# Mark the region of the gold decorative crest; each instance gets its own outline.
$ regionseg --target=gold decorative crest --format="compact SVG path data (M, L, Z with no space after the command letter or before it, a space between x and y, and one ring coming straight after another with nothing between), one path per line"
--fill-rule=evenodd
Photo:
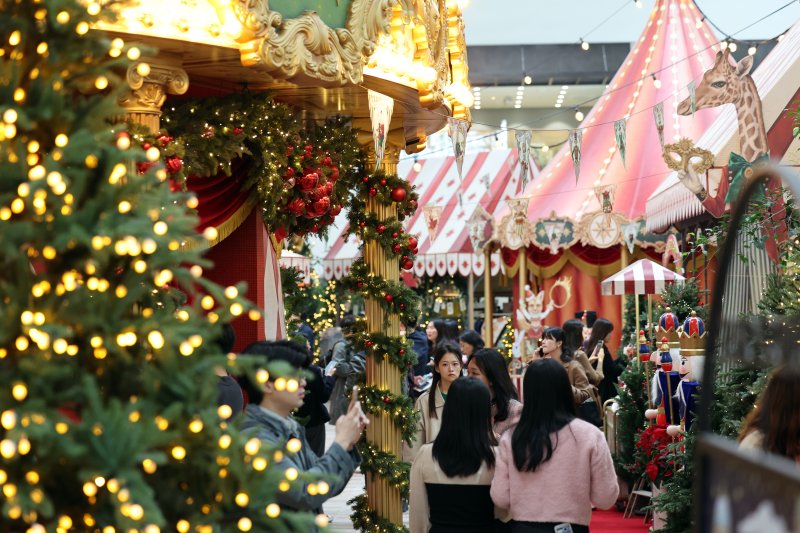
M234 11L245 29L240 50L242 65L257 68L269 73L274 72L276 78L290 79L298 77L307 77L333 83L360 83L363 78L363 65L366 58L373 53L381 35L389 32L392 8L399 0L352 0L346 28L330 28L314 11L306 11L297 18L284 19L281 13L270 9L268 0L236 0Z

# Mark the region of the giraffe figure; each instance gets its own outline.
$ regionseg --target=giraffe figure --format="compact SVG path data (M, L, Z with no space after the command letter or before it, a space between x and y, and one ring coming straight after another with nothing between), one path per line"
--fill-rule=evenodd
M715 64L705 73L695 92L695 109L709 108L731 103L736 107L741 155L747 162L753 162L760 156L769 152L768 140L765 128L761 101L755 83L749 73L753 63L753 57L748 55L735 64L730 61L730 51L717 52ZM725 198L729 188L729 181L723 179L716 196L710 196L687 160L684 169L678 173L679 180L702 202L705 209L718 218L725 212ZM692 113L690 98L686 98L678 106L678 113L685 116Z

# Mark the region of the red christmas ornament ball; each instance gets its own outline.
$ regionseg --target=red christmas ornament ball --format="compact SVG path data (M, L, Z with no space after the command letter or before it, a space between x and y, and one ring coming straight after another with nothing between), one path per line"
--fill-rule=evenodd
M384 297L385 301L389 303L391 303L393 300L393 295L389 294L385 294Z
M384 178L383 177L380 181L380 183L383 187L384 186L387 184L387 180Z
M397 187L391 191L390 195L391 199L395 202L401 202L405 200L407 196L407 193L405 189L401 187Z
M411 259L407 259L402 262L402 268L405 270L411 270L413 267L413 261L409 260Z
M391 234L392 238L395 238L395 240L398 236L398 232L394 232Z
M383 234L384 233L386 229L385 225L381 224L377 226L376 230L379 234Z
M377 195L377 191L374 187L369 189L368 194L372 197L376 196Z
M368 183L369 179L369 178L370 177L366 176L362 178L362 180L364 183Z
M398 254L400 253L402 248L401 247L399 244L394 244L391 249L393 253Z
M369 340L365 342L365 346L368 348L371 348L373 345L372 341L369 341Z

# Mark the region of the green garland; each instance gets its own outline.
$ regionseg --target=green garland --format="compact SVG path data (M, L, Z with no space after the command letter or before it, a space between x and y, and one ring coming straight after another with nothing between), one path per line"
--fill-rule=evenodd
M289 235L324 234L342 209L350 206L351 192L362 173L363 157L355 135L346 118L333 116L321 124L302 125L290 107L274 102L268 95L245 92L218 98L185 101L167 108L163 121L166 131L152 136L140 128L134 130L136 139L143 147L156 146L162 150L161 159L176 188L185 188L187 176L207 177L220 174L231 175L233 162L241 158L246 160L246 186L253 187L258 196L264 221L280 241Z
M399 426L403 439L410 443L415 436L416 424L418 415L414 408L414 404L410 397L403 394L397 395L382 389L370 386L363 386L359 391L359 398L365 411L375 415L386 414Z
M417 361L417 357L410 344L400 338L391 336L378 332L369 333L365 331L357 331L353 339L353 344L356 351L369 351L376 360L383 361L387 360L396 366L401 368L403 374ZM357 323L357 327L365 327L365 322L361 321Z
M360 295L365 299L369 298L377 301L385 312L387 322L384 327L388 326L388 315L392 313L400 315L401 320L406 321L411 317L417 316L418 312L417 306L418 298L413 290L401 283L389 280L370 274L366 261L362 258L357 260L352 264L349 275L341 281L341 285L347 289Z
M362 461L361 468L365 470L378 473L381 477L386 477L391 485L398 488L403 498L407 498L409 493L409 485L410 463L396 460L398 459L392 454L378 449L367 442L360 443L359 449Z
M386 519L380 516L369 508L367 495L360 495L346 502L354 509L351 518L354 528L371 533L408 533L408 530L403 526L398 526Z

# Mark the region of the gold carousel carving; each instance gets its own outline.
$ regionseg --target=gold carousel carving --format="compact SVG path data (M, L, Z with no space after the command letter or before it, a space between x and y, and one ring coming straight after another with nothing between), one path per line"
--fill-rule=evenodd
M238 0L234 7L234 12L244 27L243 35L238 39L242 44L240 50L242 64L271 73L277 78L290 79L303 75L333 83L360 83L363 79L363 66L365 59L373 53L381 35L389 32L393 6L398 0L353 0L345 28L331 28L314 11L305 11L300 17L285 19L281 13L270 9L268 0Z

